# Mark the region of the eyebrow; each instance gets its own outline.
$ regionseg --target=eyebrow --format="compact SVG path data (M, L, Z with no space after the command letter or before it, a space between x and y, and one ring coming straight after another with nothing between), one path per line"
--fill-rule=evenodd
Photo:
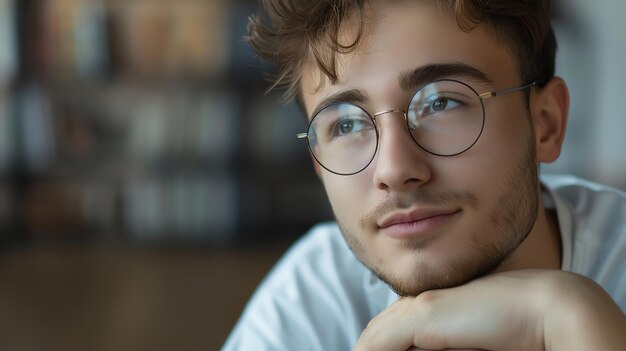
M399 77L399 83L401 88L406 91L412 90L439 79L450 78L462 78L471 79L478 82L492 84L492 81L481 71L469 65L461 63L445 63L441 64L431 64L418 67L412 70L401 73Z
M469 65L461 63L439 63L420 66L408 71L402 72L399 76L399 84L402 90L407 91L415 90L433 81L446 78L464 78L473 80L484 83L492 84L492 81L481 71ZM342 103L363 104L369 100L369 96L364 90L358 89L350 89L331 94L323 99L314 110L311 116L315 116L319 111L331 105Z
M367 93L362 90L358 89L351 89L338 92L330 95L322 100L317 106L311 115L311 116L315 116L319 111L331 105L340 103L344 103L361 104L369 100Z

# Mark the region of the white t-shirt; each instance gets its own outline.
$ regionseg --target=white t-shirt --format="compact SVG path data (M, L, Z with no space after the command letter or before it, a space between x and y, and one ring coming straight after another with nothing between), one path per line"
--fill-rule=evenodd
M278 263L264 280L252 297L224 346L222 351L305 350L350 350L371 318L375 316L398 299L397 295L358 261L348 247L335 223L327 223L316 226L293 246ZM542 183L545 187L543 197L546 208L556 208L562 237L562 269L589 277L601 285L626 312L626 193L570 176L541 176Z

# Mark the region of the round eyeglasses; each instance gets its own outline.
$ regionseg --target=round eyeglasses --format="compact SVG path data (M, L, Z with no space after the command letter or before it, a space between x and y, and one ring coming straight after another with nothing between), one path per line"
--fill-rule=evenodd
M535 82L522 86L479 94L467 84L460 81L449 79L442 79L426 84L413 95L407 108L403 111L393 110L378 112L372 116L362 108L350 103L339 103L326 106L316 113L310 121L307 132L296 135L300 139L307 138L310 151L315 160L326 170L339 175L353 175L367 168L375 157L379 141L379 134L375 118L380 115L395 112L403 113L408 130L415 143L426 152L438 156L455 156L467 151L478 141L484 128L485 120L484 99L524 90L536 85Z

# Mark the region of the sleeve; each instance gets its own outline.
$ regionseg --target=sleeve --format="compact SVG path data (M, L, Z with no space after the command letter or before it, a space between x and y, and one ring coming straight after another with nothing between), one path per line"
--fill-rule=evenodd
M345 252L336 249L329 240L322 240L319 235L302 240L283 257L261 284L252 297L221 351L304 350L350 350L369 318L362 299L355 292L349 276L354 276L353 272L347 275L340 273L342 268L337 266L337 254L345 256Z

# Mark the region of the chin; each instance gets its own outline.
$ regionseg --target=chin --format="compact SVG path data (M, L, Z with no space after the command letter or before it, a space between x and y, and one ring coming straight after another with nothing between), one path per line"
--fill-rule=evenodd
M491 273L504 261L506 255L502 255L489 257L477 255L472 257L466 257L453 261L432 263L420 262L414 263L409 273L400 267L396 268L394 273L381 271L380 267L369 267L374 273L400 296L416 296L426 291L440 289L451 288L459 286Z

